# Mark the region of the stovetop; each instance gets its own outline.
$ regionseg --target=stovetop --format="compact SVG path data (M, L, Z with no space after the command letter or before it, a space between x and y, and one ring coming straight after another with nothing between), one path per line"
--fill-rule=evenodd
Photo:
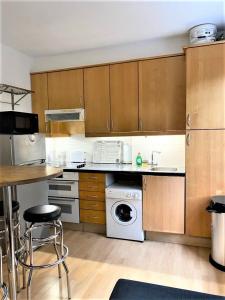
M85 165L85 162L71 162L69 163L68 163L64 166L62 166L63 170L74 169L79 169L85 167L86 163Z

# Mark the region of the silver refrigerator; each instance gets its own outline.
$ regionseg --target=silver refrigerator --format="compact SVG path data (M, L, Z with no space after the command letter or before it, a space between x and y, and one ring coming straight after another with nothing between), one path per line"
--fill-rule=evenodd
M36 134L32 135L0 135L0 165L44 165L46 157L45 144L45 136L40 134ZM48 191L47 182L39 182L37 183L28 184L24 185L20 185L16 187L16 192L14 196L19 201L20 205L20 214L22 219L24 210L32 206L44 204L48 204ZM21 226L22 232L24 228L23 223L25 222L21 222ZM2 196L0 192L0 201Z

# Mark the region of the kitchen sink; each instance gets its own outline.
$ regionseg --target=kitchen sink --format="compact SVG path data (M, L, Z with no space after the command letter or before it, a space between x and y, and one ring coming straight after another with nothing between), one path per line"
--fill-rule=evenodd
M177 171L177 168L169 167L153 167L149 169L152 171L156 171L161 172L159 171L166 172L173 172Z

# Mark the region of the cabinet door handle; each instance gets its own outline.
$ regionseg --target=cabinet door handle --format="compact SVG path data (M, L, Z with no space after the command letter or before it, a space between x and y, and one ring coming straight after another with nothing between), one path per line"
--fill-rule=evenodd
M109 120L107 120L107 130L110 131Z
M82 104L83 101L83 97L81 96L80 96L80 104L82 107L83 102Z
M141 132L143 128L143 124L141 118L139 121L139 125Z
M113 130L114 125L113 120L111 120L111 127Z
M143 177L143 190L146 191L146 179L147 178Z
M189 146L190 146L190 134L189 132L186 136L186 145Z
M189 128L191 125L191 117L189 113L187 115L186 123Z
M49 135L50 131L50 123L49 122L51 121L47 121L45 124L45 129L46 133L48 133Z

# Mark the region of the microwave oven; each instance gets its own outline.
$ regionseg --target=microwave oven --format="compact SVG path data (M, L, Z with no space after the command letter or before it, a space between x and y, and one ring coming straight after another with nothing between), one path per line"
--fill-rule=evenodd
M38 132L38 114L20 112L16 111L3 111L1 112L0 113L0 134L33 134Z

